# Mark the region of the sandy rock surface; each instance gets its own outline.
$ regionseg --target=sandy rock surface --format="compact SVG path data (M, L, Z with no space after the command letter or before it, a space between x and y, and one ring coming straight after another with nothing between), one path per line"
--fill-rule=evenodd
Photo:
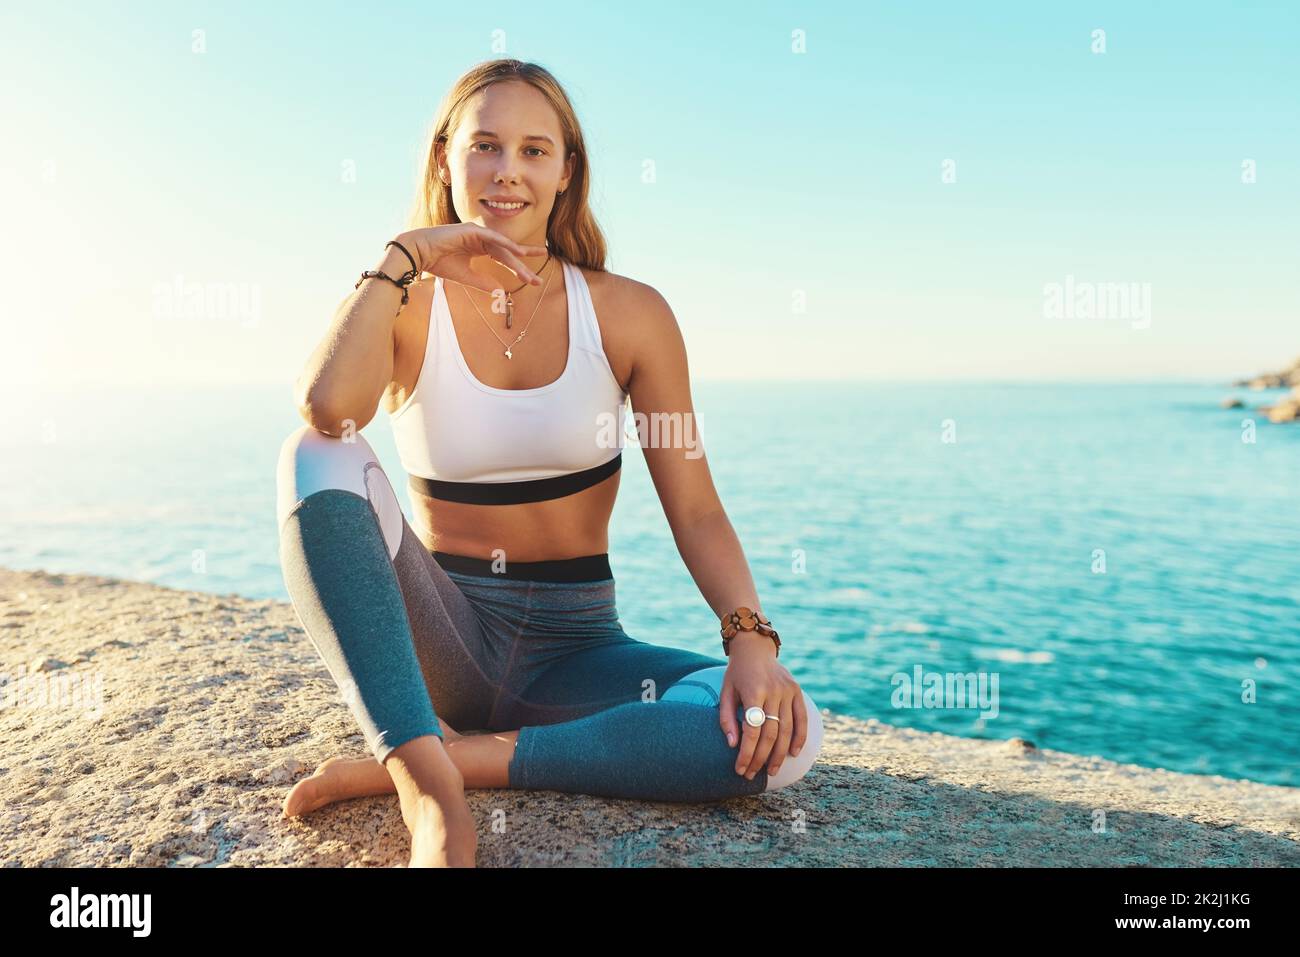
M395 795L355 799L288 821L279 812L290 785L331 755L365 756L364 741L289 604L178 590L112 578L0 569L0 865L14 866L405 866L410 847ZM467 798L480 823L479 866L708 866L712 865L893 866L1300 866L1300 789L1144 768L1012 742L957 738L823 712L827 739L818 765L797 785L769 795L709 804L645 803L539 791L475 790Z

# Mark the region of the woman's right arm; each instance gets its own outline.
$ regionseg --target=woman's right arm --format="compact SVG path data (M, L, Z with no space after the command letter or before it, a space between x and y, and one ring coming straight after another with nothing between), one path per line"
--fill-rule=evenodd
M368 279L339 305L328 330L310 357L295 384L294 399L300 413L313 429L339 437L351 419L353 430L362 429L373 417L393 375L395 329L403 292L394 284L381 279ZM395 279L410 269L410 262L397 247L389 247L377 268Z
M373 417L393 375L397 318L402 306L402 290L395 284L376 277L366 280L341 303L328 330L294 384L294 402L310 426L326 434L338 437L350 426L354 431L363 428ZM536 286L543 282L519 257L546 255L546 245L524 245L476 223L460 223L409 230L397 238L412 253L420 273L430 273L487 291L494 291L494 281L470 268L475 256L489 256ZM397 246L388 246L377 268L391 277L398 278L410 269L411 262Z

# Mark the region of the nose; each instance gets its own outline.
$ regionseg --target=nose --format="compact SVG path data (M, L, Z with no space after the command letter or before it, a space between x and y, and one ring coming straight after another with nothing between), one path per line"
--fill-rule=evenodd
M495 178L496 181L502 181L514 184L519 182L519 176L514 164L518 162L517 158L506 157L502 161Z

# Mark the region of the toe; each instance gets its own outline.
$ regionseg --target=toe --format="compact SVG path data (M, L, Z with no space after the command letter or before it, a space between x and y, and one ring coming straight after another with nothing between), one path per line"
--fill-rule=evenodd
M323 779L318 773L312 776L301 780L295 784L286 799L284 807L284 817L290 817L299 816L310 812L325 802Z

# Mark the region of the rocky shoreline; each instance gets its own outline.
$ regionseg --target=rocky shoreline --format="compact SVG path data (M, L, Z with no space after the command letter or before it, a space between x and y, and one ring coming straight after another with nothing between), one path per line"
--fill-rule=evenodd
M108 577L0 569L0 733L7 746L0 760L0 865L29 867L405 866L409 844L394 795L354 799L291 821L279 816L289 786L333 753L366 754L351 716L288 603L180 590ZM823 712L826 738L820 761L798 785L761 797L698 805L626 801L540 791L478 790L469 792L469 805L480 822L479 866L1173 866L1300 867L1300 789L1144 767L1036 747L1028 742L960 738Z
M1288 367L1276 372L1265 373L1249 378L1237 380L1232 383L1232 387L1242 387L1257 391L1280 388L1291 388L1291 393L1282 397L1272 405L1257 406L1255 410L1265 413L1271 422L1280 423L1300 420L1300 358L1296 358ZM1246 403L1240 397L1230 396L1222 400L1221 407L1226 408L1242 408Z

